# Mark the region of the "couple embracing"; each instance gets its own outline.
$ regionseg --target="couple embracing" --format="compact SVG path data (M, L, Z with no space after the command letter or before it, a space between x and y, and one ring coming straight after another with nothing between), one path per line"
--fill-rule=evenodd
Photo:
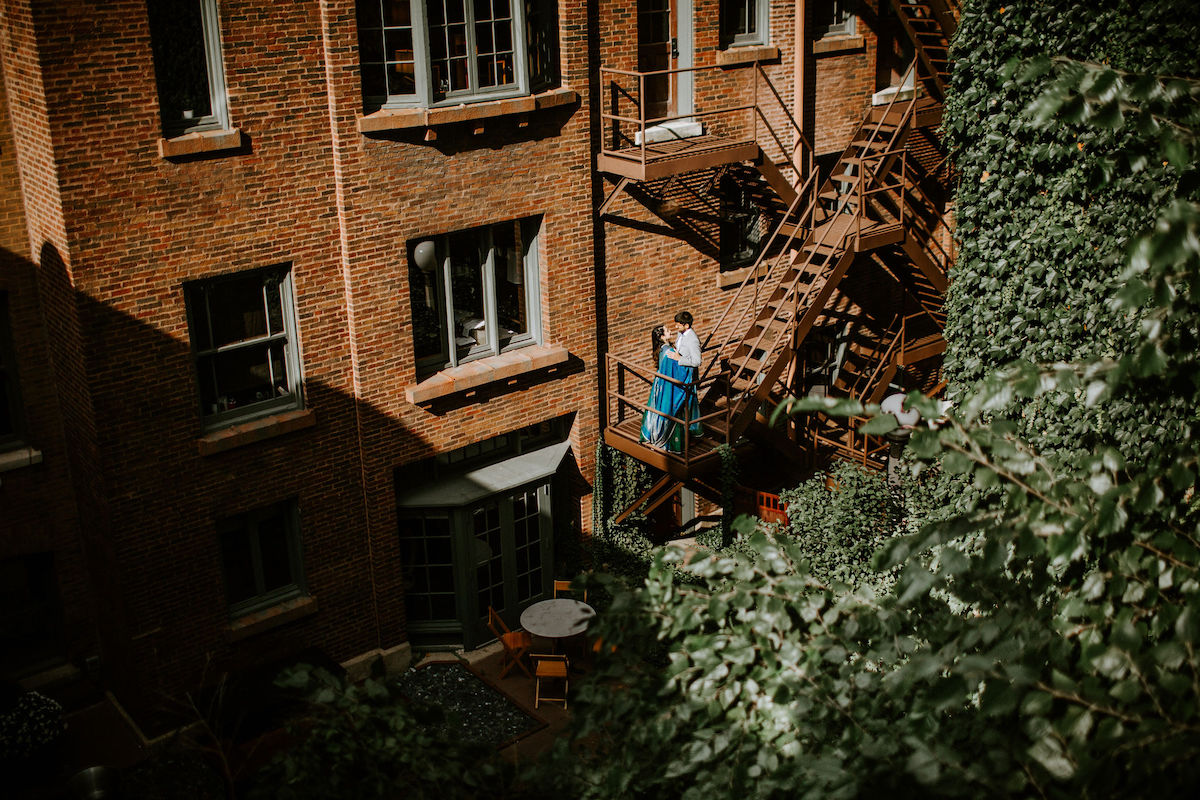
M677 453L683 452L684 428L670 418L690 421L689 436L693 438L702 435L702 427L699 422L694 422L699 416L698 400L694 384L701 361L701 345L692 327L693 317L688 311L682 311L675 315L673 322L653 329L653 346L657 365L657 374L652 384L648 403L649 407L643 417L640 440L648 445Z

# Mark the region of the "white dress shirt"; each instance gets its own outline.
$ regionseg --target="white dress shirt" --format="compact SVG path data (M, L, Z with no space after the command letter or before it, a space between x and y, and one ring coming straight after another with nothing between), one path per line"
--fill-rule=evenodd
M684 366L699 367L701 363L701 346L697 335L690 327L678 335L675 343L675 347L678 354L678 363Z

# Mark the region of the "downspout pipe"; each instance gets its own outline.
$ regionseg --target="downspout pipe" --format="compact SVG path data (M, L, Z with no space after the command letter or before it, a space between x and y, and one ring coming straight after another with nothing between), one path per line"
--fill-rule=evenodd
M806 129L805 96L807 49L807 0L796 0L794 31L793 115L802 134ZM804 155L797 149L794 156L795 160L794 167L800 183L807 178L807 161L813 154Z

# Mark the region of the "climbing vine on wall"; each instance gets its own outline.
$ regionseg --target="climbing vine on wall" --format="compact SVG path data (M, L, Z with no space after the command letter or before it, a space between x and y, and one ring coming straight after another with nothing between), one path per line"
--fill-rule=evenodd
M1016 361L1044 364L1087 358L1120 358L1136 343L1143 314L1112 306L1129 239L1149 227L1169 197L1198 198L1194 166L1156 156L1163 130L1157 123L1120 125L1121 110L1112 108L1106 117L1091 117L1081 99L1072 99L1052 125L1031 126L1025 109L1053 83L1055 70L1029 70L1029 60L1064 56L1127 70L1186 75L1196 71L1196 42L1200 35L1200 9L1191 0L1116 0L1099 4L1080 0L978 0L967 4L952 50L955 66L942 134L961 176L956 199L959 250L948 298L946 373L957 396L993 370ZM1040 451L1058 451L1071 458L1111 445L1130 458L1175 435L1178 421L1189 412L1178 400L1160 403L1153 414L1143 413L1145 395L1171 396L1171 391L1118 392L1098 403L1082 403L1080 393L1053 392L995 409L1017 422L1016 432ZM1135 157L1119 184L1105 180L1124 153ZM1112 93L1111 76L1095 89Z
M595 463L596 471L593 487L593 543L594 557L600 567L620 574L633 575L644 575L653 545L647 534L647 520L644 514L636 512L618 524L613 518L625 509L651 485L652 475L644 464L601 442L597 446Z
M738 463L733 448L727 442L717 448L720 460L720 477L722 514L720 525L721 547L727 547L733 542L733 530L735 494L738 480Z

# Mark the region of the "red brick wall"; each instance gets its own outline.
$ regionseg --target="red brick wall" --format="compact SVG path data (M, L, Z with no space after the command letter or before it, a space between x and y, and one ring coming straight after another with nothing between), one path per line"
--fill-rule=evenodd
M353 0L312 0L287 6L255 0L220 0L220 17L231 122L245 137L243 149L168 161L157 155L161 131L144 0L120 0L100 7L78 0L4 0L0 39L21 180L43 317L80 509L104 615L118 620L107 635L105 656L130 682L173 692L196 681L208 653L223 667L314 644L339 660L406 640L393 481L395 467L554 416L573 415L571 439L583 478L589 478L599 421L597 366L602 348L645 361L648 328L688 306L705 336L732 293L717 288L717 263L689 244L663 234L663 221L626 197L613 210L632 224L596 223L593 210L609 187L591 172L598 122L589 115L596 64L636 66L635 1L600 0L596 22L585 4L559 0L562 84L580 94L580 104L469 124L364 136ZM540 261L543 340L567 347L572 360L560 371L418 408L405 401L404 389L416 381L406 253L411 240L529 215L543 215ZM292 264L306 395L316 426L206 457L197 452L201 428L182 283L283 262ZM241 642L230 643L214 521L288 497L299 499L308 584L320 604L317 614ZM863 51L814 58L817 148L840 148L874 88L873 37L862 25ZM763 67L786 103L792 98L794 3L775 0L770 41L781 54ZM697 79L696 106L748 102L754 72L744 67L709 71ZM712 64L718 55L717 0L695 0L696 64ZM581 523L588 528L586 485L576 481ZM772 125L787 128L783 109L767 106Z
M30 259L29 230L25 214L6 93L0 91L0 289L7 297L9 331L12 339L23 419L23 443L41 452L42 463L0 473L0 559L48 552L53 554L62 612L64 655L78 661L95 652L97 645L74 490L49 344L39 302L38 270Z
M137 667L137 679L171 692L198 681L208 653L220 668L315 644L339 660L406 639L392 475L395 466L559 415L574 414L572 440L584 475L589 474L597 426L593 371L596 355L588 116L572 107L485 122L483 134L465 126L442 128L432 144L416 133L366 138L355 128L361 109L354 12L352 0L290 4L222 1L221 24L231 121L250 143L238 152L170 162L157 156L160 127L144 1L127 0L103 9L81 2L46 4L27 16L20 62L6 49L6 69L34 86L18 94L25 104L44 83L45 113L21 124L22 177L31 198L46 195L47 219L66 228L55 244L69 270L60 304L79 320L94 427L111 541L122 570L118 599L127 609L128 632L107 656ZM415 381L405 247L411 239L534 214L544 214L541 245L543 339L567 347L573 359L559 374L421 410L404 401L404 388ZM308 407L316 414L316 427L206 457L197 454L200 423L182 283L282 262L292 264ZM308 586L320 605L316 615L231 645L214 521L290 496L300 503ZM585 96L589 87L585 9L564 1L560 18L563 83ZM58 169L47 168L51 141Z
M860 5L856 22L855 35L862 38L863 45L813 54L810 42L806 94L812 143L817 155L842 151L871 104L871 96L876 90L877 27L879 23L878 0L865 0ZM809 3L809 25L814 24L816 12L815 3ZM831 44L836 40L829 38L821 44Z

